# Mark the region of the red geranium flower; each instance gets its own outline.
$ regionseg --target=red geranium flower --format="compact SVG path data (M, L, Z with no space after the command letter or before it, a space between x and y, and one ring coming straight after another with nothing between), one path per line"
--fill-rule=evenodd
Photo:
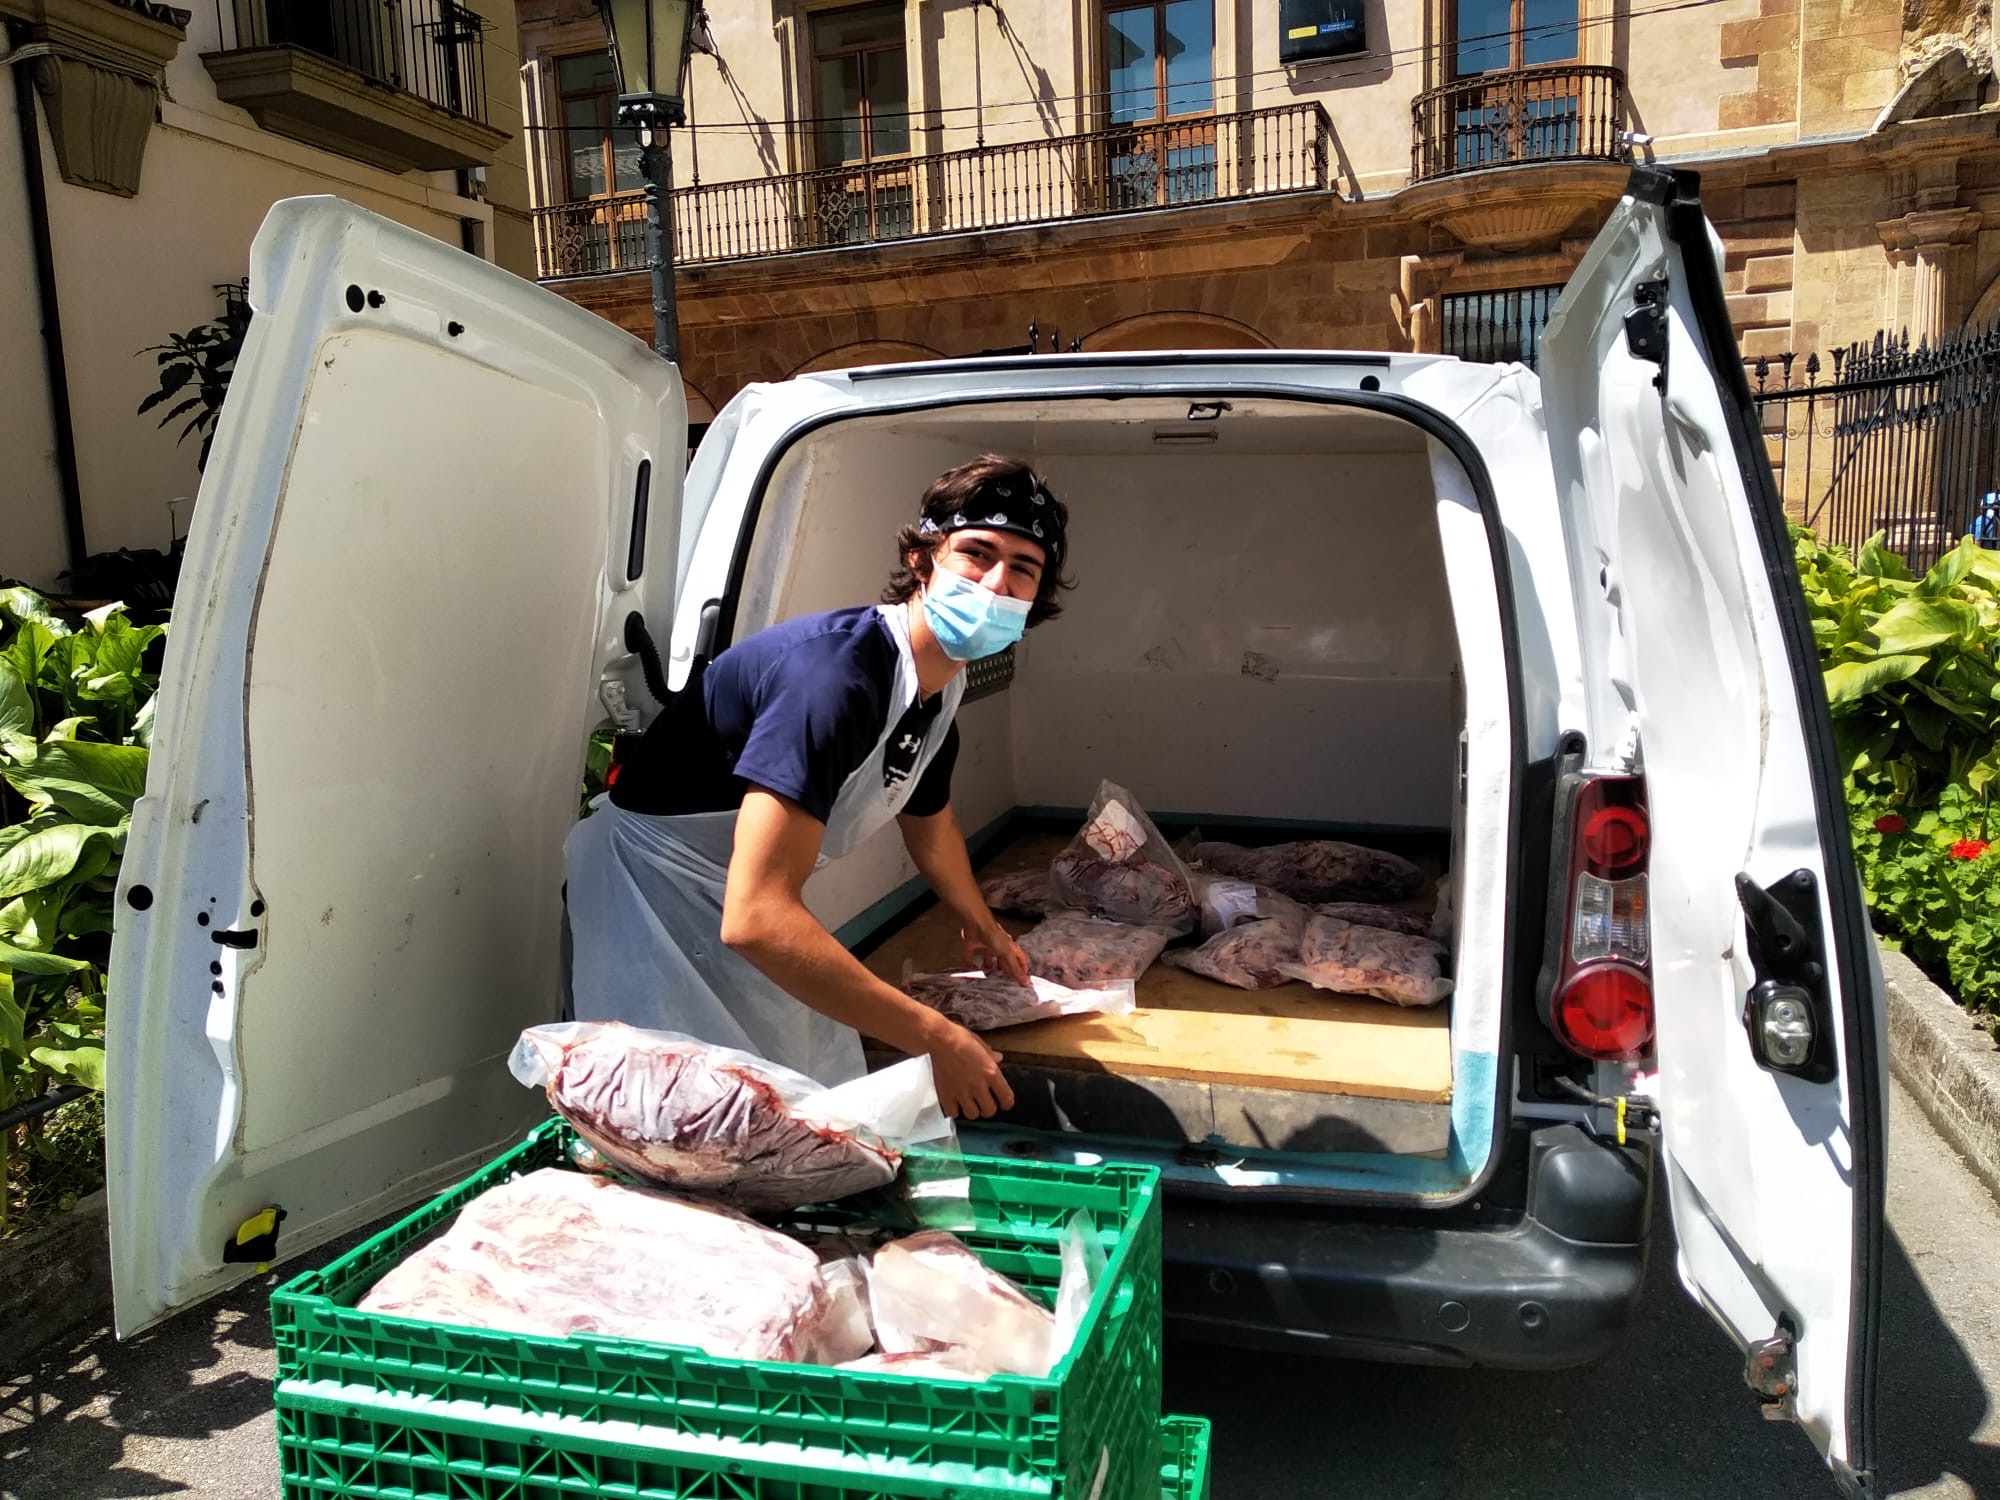
M1888 813L1876 819L1873 825L1877 832L1886 835L1896 834L1906 831L1909 825L1903 816L1893 813Z
M1977 859L1987 852L1989 846L1988 841L1974 839L1956 841L1949 851L1952 858L1968 861Z

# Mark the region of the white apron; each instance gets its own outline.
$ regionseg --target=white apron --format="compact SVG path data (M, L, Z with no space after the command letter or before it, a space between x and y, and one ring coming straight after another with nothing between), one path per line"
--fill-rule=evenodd
M568 917L572 949L571 984L575 1017L686 1033L708 1042L750 1051L829 1085L838 1085L865 1072L859 1034L795 998L720 941L722 905L737 813L654 815L622 810L601 796L565 842ZM890 737L918 695L905 605L879 607L897 648L896 674L881 737L843 785L828 818L816 868L847 854L894 819L921 779L950 727L965 688L962 672L948 684L912 771L892 790L883 784Z

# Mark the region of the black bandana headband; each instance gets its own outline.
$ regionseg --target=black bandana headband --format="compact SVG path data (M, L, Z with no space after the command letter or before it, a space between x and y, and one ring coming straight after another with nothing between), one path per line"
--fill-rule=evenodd
M1065 536L1053 496L1037 478L991 480L974 495L968 506L941 520L925 517L917 529L926 535L947 535L966 529L996 530L1016 534L1040 544L1054 567L1060 565L1065 549Z

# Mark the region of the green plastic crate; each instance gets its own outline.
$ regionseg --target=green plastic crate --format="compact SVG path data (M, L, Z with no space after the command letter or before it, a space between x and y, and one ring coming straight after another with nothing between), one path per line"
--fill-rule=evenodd
M1209 1460L1210 1456L1211 1424L1207 1419L1189 1416L1167 1416L1160 1424L1162 1456L1161 1477L1162 1500L1209 1500L1210 1488Z
M320 1500L826 1500L1002 1500L1038 1493L1018 1479L882 1479L859 1457L831 1467L814 1467L786 1457L744 1453L725 1458L694 1438L632 1426L505 1414L495 1409L301 1381L290 1386L277 1403L277 1426L284 1494ZM1161 1422L1145 1493L1167 1500L1208 1500L1208 1422L1183 1416ZM1064 1490L1061 1500L1126 1500L1108 1481L1102 1490Z
M1050 1300L1060 1277L1060 1237L1074 1210L1089 1209L1106 1242L1107 1266L1075 1345L1046 1379L1002 1376L974 1384L710 1357L681 1347L588 1336L549 1338L452 1327L355 1310L367 1287L473 1198L515 1173L568 1164L569 1129L551 1119L506 1155L331 1264L291 1280L272 1297L281 1420L322 1421L351 1405L373 1429L395 1422L363 1397L416 1397L426 1420L474 1421L467 1443L494 1443L490 1428L529 1430L553 1421L562 1445L635 1442L657 1460L724 1475L733 1466L830 1476L827 1487L768 1491L782 1497L1018 1495L1060 1497L1144 1495L1155 1485L1160 1407L1160 1187L1154 1170L1121 1165L1090 1169L967 1157L975 1228L960 1235L990 1266ZM408 1495L407 1491L330 1484L311 1477L324 1446L294 1427L286 1452L286 1495ZM834 1228L860 1215L834 1204L800 1211L789 1223ZM442 1490L440 1494L594 1495L601 1491L560 1486L523 1490ZM649 1487L603 1489L605 1496L680 1497L671 1477ZM696 1488L691 1497L762 1495L762 1490Z

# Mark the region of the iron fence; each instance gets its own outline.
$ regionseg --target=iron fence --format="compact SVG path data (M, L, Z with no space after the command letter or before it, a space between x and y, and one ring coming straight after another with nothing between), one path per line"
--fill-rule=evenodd
M235 8L236 47L292 46L348 67L372 81L415 96L465 118L487 122L483 43L487 24L477 13L453 0L239 0Z
M1910 347L1909 337L1878 332L1873 341L1833 350L1825 363L1817 353L1757 359L1751 370L1775 477L1788 512L1831 542L1856 548L1877 532L1886 533L1886 544L1921 570L1971 531L1990 538L1996 519L1982 501L2000 487L2000 325Z
M1489 73L1461 79L1419 95L1412 103L1413 137L1411 182L1509 164L1564 160L1623 161L1624 79L1621 69L1605 65L1561 64Z
M1072 135L676 189L672 205L676 263L695 264L1011 227L1082 217L1328 189L1332 157L1331 124L1322 106L1311 102L1183 121L1137 124ZM645 268L644 194L626 193L547 207L534 211L540 276L551 279Z
M1562 288L1558 285L1487 292L1444 295L1442 301L1441 352L1469 360L1495 362L1517 361L1535 369L1541 335Z

